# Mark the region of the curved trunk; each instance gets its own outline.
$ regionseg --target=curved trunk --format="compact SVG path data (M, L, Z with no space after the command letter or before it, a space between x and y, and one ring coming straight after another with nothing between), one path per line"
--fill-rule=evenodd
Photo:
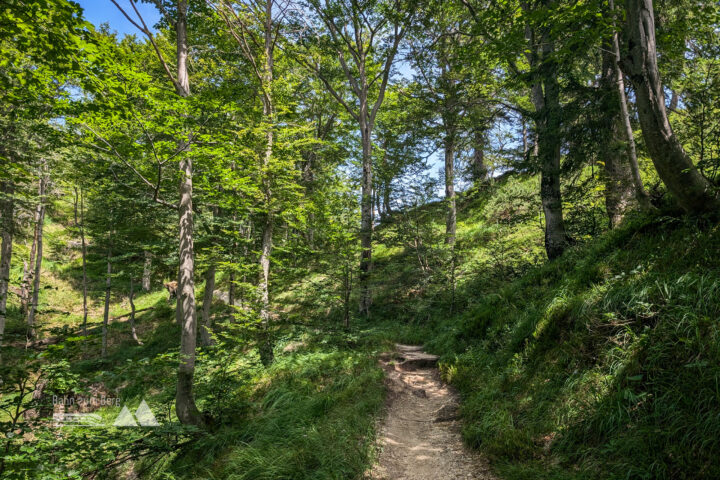
M626 0L629 40L629 54L624 63L624 68L635 88L638 113L646 146L661 179L685 211L693 214L710 213L717 215L720 210L720 201L712 186L699 172L680 144L669 123L665 106L665 100L657 62L654 16L652 0Z
M615 31L612 40L612 48L614 55L613 69L616 81L616 87L619 97L622 126L624 130L629 166L634 187L634 194L639 207L646 210L652 209L649 196L645 189L641 178L638 161L636 146L631 122L629 113L627 96L625 90L625 83L623 74L620 68L621 57L619 43L619 36L617 31ZM610 9L614 11L614 0L609 0Z

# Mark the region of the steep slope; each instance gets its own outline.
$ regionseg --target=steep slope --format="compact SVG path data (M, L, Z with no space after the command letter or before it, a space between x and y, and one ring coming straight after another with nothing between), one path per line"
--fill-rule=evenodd
M667 214L629 219L615 231L584 239L556 262L540 262L537 252L542 239L528 180L513 180L495 187L494 200L469 199L460 223L454 296L447 261L438 261L429 269L406 267L416 254L410 246L388 240L399 224L387 225L381 235L387 242L377 264L378 311L387 320L402 318L404 327L386 324L396 340L408 343L424 343L427 350L440 355L443 375L461 391L465 441L487 453L502 478L719 478L720 470L716 455L720 452L720 395L717 388L720 372L720 227ZM438 205L426 221L436 232L442 229L442 209ZM438 260L448 250L436 242L427 255Z

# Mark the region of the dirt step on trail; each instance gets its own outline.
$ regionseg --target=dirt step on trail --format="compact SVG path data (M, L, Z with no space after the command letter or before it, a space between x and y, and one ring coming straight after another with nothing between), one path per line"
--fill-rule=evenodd
M386 372L386 386L388 390L387 411L379 431L381 452L377 463L369 474L371 480L456 480L465 479L494 480L486 461L479 454L468 449L462 442L458 417L458 396L450 387L441 381L436 366L439 357L422 352L422 347L397 344L395 352L381 355L381 363Z

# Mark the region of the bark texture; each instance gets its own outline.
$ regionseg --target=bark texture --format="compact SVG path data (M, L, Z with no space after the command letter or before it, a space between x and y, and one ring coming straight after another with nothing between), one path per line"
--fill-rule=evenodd
M202 307L202 319L203 321L200 329L202 345L206 346L213 345L214 341L211 334L212 332L212 323L211 310L214 288L215 290L216 268L215 264L211 264L205 274L205 288Z
M34 267L31 262L32 275L33 285L31 297L27 309L27 326L28 338L36 338L35 324L37 311L39 300L40 281L43 255L43 230L45 214L46 193L48 178L43 170L39 185L39 202L36 212L36 220L34 240L33 245L35 250L31 254L31 258L34 254Z
M601 107L604 112L602 142L600 154L604 164L605 200L610 227L614 228L622 221L627 211L635 207L636 203L635 187L633 182L628 151L623 136L623 122L619 96L617 88L616 61L612 46L606 42L603 49L602 71L600 81Z
M106 262L106 273L105 292L103 316L102 335L102 340L101 355L104 359L107 355L108 335L109 311L111 294L112 276L112 247L108 246Z
M550 26L544 25L536 30L528 26L526 30L526 38L529 44L527 55L528 61L532 70L531 99L535 109L536 134L537 138L536 145L541 174L541 198L545 221L545 247L548 258L552 260L560 256L568 245L563 216L560 182L560 168L562 137L561 127L562 123L562 108L560 102L560 91L557 67L554 60L554 42L550 34ZM527 13L533 13L526 1L522 5ZM542 5L549 6L552 2L545 0Z
M0 217L1 238L2 244L0 248L0 348L2 348L6 319L6 311L8 290L10 279L10 271L12 252L12 245L14 233L14 201L12 196L14 192L13 185L8 181L1 183L2 195L0 198Z
M142 278L142 289L146 292L150 291L151 287L152 265L152 255L149 251L145 251L144 254L143 275Z
M197 314L194 287L194 230L192 206L193 202L193 167L192 158L187 150L180 161L181 179L179 189L180 198L179 205L179 267L177 305L177 315L181 328L180 356L176 397L176 414L181 423L202 426L204 421L194 401L193 388L196 354L197 332ZM177 5L176 33L177 49L177 74L176 89L179 96L187 97L191 94L187 66L187 0L178 0Z
M178 372L178 385L176 399L176 412L180 421L185 424L202 425L202 418L199 411L196 407L192 390L195 365L197 334L197 315L194 286L194 242L193 233L194 227L192 207L193 183L192 158L186 154L180 162L182 173L180 188L180 218L179 235L180 245L179 249L180 255L177 303L177 316L182 330L180 348L180 362Z
M451 245L455 245L456 233L456 219L457 215L455 191L454 186L455 174L454 170L455 150L455 137L454 132L450 131L446 135L444 142L445 170L445 200L447 204L446 232L445 239L446 244Z
M655 24L652 0L627 0L628 56L624 59L623 66L635 89L638 112L644 140L651 158L660 177L679 204L687 212L693 214L710 213L716 216L720 211L720 202L713 187L700 173L682 147L669 124L665 103L665 98L657 64Z

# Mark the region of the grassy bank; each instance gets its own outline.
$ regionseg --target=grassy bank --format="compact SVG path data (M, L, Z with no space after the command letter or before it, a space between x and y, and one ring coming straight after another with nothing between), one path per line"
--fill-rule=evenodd
M720 421L720 227L661 213L629 220L620 228L575 246L556 262L539 264L534 250L542 239L523 209L521 194L517 210L502 223L495 205L480 198L461 223L457 255L461 266L452 304L447 279L422 275L417 268L399 275L395 266L413 255L407 248L399 249L377 262L394 279L379 310L389 312L405 311L405 325L394 330L394 339L425 344L429 351L442 355L442 373L462 394L463 435L468 444L487 453L500 476L508 479L719 478ZM491 251L499 230L512 231L501 240L516 239L506 250L506 260L497 262ZM522 182L500 188L522 192ZM435 218L435 228L442 229L442 210ZM402 307L393 300L404 295Z

